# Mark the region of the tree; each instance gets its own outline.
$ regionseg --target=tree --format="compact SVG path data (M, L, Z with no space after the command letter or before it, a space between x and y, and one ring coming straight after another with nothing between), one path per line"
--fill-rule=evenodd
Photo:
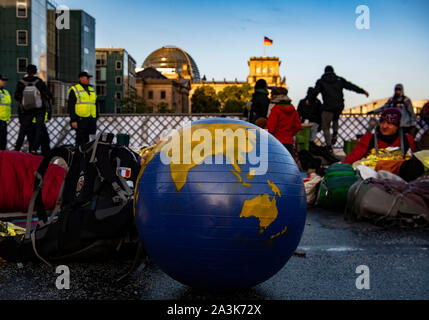
M173 110L169 109L169 105L166 102L162 102L157 105L158 111L158 113L173 113Z
M222 109L222 113L242 113L244 108L245 104L243 106L243 102L238 100L233 99L229 99L225 104Z
M234 85L225 87L222 91L218 93L218 97L221 103L221 108L223 113L241 113L243 110L246 104L252 97L252 87L248 84L244 84L240 86Z
M150 113L152 112L151 107L149 107L144 99L136 94L136 92L132 91L130 91L128 95L128 96L118 100L120 111L121 114L132 113Z
M217 96L214 88L210 86L202 86L195 90L194 94L193 94L191 99L192 105L192 113L216 113L220 112L220 103Z

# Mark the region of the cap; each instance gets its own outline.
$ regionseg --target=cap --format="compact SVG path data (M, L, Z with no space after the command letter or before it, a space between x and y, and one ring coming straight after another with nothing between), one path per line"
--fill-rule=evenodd
M86 77L90 78L94 76L88 74L88 72L82 71L84 72L80 72L78 77L80 78L82 77Z
M0 80L8 81L7 80L9 79L5 77L1 74L0 75Z

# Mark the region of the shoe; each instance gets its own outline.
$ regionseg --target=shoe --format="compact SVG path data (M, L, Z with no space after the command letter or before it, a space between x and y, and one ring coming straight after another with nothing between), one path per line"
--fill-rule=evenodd
M336 144L338 139L338 135L335 133L334 133L331 140L332 145L335 145Z
M335 157L333 150L334 149L330 146L326 146L325 149L326 150L324 156L323 156L330 164L335 163L340 161L339 159Z

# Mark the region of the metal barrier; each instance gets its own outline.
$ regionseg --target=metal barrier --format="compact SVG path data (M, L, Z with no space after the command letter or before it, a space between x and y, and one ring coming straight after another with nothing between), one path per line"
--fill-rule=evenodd
M130 135L130 147L136 150L144 146L148 146L153 144L172 129L178 128L189 121L194 121L205 118L224 117L236 119L243 119L241 114L126 114L104 114L99 117L97 123L99 132L101 131L110 132L114 134L123 133ZM356 139L356 135L362 135L372 130L377 123L377 118L373 116L354 114L346 114L340 117L339 124L339 131L338 140L335 147L342 149L345 140L349 140ZM52 147L67 144L74 144L75 140L75 135L70 126L70 120L68 116L53 116L47 125ZM11 119L8 125L8 150L13 150L19 131L19 123L18 119L15 115ZM429 126L422 120L418 119L417 126L419 130L416 139L418 140L425 130L429 130ZM324 141L322 130L317 137L320 141ZM22 151L28 151L28 144L26 144Z

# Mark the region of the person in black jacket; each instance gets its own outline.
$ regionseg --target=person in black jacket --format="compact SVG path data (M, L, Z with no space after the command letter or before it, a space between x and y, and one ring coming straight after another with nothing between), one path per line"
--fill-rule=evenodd
M255 87L255 91L252 97L252 104L250 113L250 122L253 123L259 118L267 118L268 107L270 103L268 88L266 81L261 79L256 82Z
M53 97L47 86L43 80L36 76L37 72L37 67L34 65L27 65L27 73L22 80L20 80L17 84L14 96L15 100L19 103L18 114L20 122L20 128L17 141L15 148L16 151L20 151L25 135L28 137L33 133L34 135L29 141L30 149L30 153L36 154L42 142L45 119L46 114L48 114L48 119L51 119L51 109L50 101ZM28 85L35 86L40 94L40 97L42 101L42 107L26 110L23 106L23 102L24 90ZM36 122L33 126L33 118L37 119Z
M299 103L297 110L299 114L302 124L307 120L312 125L311 132L310 141L315 143L316 135L320 130L321 122L322 104L320 100L313 94L315 90L313 87L309 87L308 89L306 98L302 99ZM306 104L308 100L309 104Z
M96 106L97 97L94 88L90 84L90 78L93 77L86 72L79 72L79 83L69 89L68 108L70 116L70 124L73 129L76 130L76 146L79 146L88 142L94 138L96 133L98 113ZM86 112L89 113L86 115L79 115L77 110L79 105L78 97L80 96L81 101L83 99L87 106Z
M369 97L368 92L341 77L336 75L332 66L326 66L324 75L316 82L315 90L306 102L310 104L311 99L315 98L321 92L323 101L322 110L322 129L324 133L326 147L332 154L332 145L336 144L338 132L338 121L340 116L344 109L344 101L343 90L345 89L357 92L357 93L364 94ZM333 136L330 132L331 123L333 123Z

